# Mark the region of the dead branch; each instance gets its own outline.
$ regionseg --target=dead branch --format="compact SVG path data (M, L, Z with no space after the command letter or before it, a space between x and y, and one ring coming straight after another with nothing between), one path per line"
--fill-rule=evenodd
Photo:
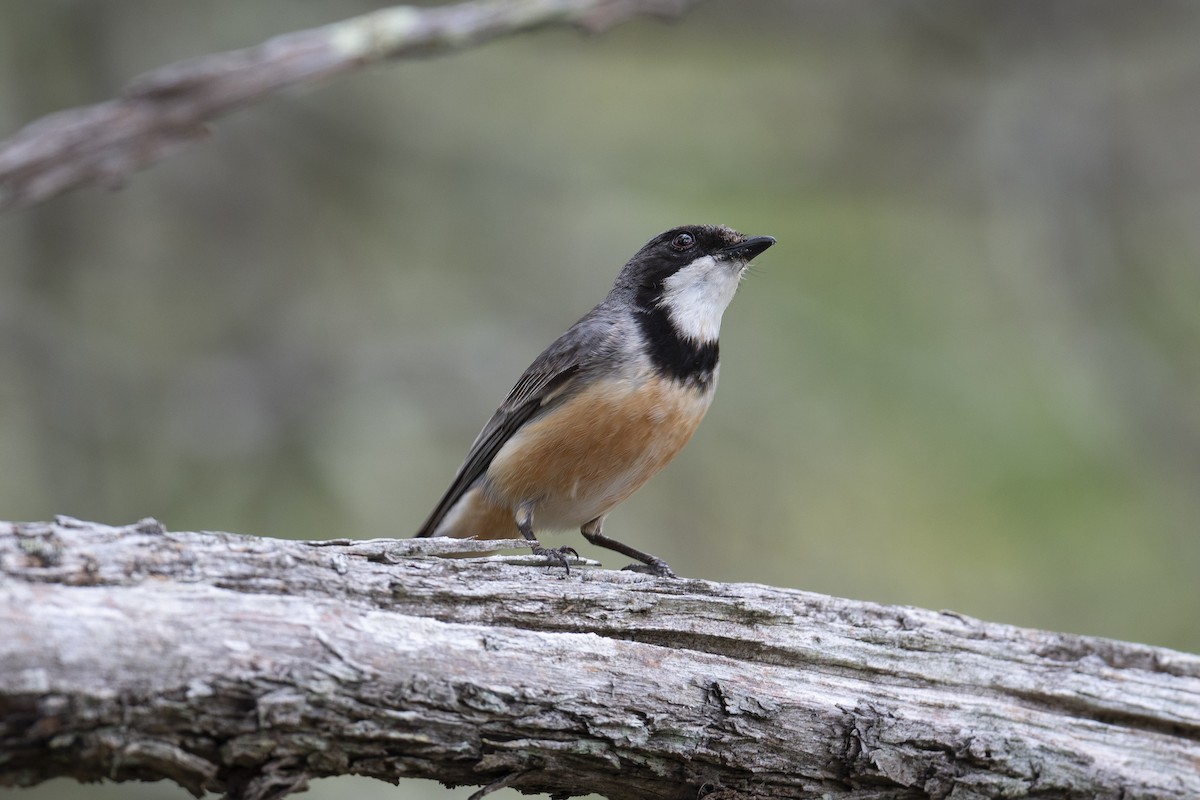
M97 183L109 187L121 187L136 171L165 158L208 134L207 122L293 87L313 84L387 60L443 54L482 44L497 38L550 27L572 27L595 33L637 16L677 16L696 0L483 0L433 8L395 6L322 27L281 35L250 49L208 55L162 67L133 80L118 99L52 114L27 125L0 146L0 211L26 207L82 185Z
M659 579L620 571L547 569L501 557L448 559L436 554L472 546L451 540L283 541L220 533L169 533L153 520L117 528L62 518L53 523L0 524L0 786L28 786L58 775L87 780L171 779L198 795L206 790L253 799L282 796L318 776L360 774L389 781L422 776L454 785L505 785L562 796L595 793L614 798L694 798L719 789L735 796L862 798L1196 798L1200 792L1200 658L1160 648L986 623L950 613L870 604L757 585Z

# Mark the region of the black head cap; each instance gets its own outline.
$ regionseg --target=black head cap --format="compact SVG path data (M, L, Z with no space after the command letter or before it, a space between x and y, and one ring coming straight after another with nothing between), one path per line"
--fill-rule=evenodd
M698 259L709 256L719 261L728 262L730 269L741 271L749 261L773 245L776 240L770 236L749 237L724 225L691 225L672 228L652 238L626 264L617 281L616 290L633 291L642 302L656 298L665 279Z
M685 384L707 390L713 387L719 355L718 337L722 313L735 293L749 261L775 243L772 237L749 238L725 226L699 225L673 228L653 238L626 264L606 302L630 309L641 333L646 355L661 373Z

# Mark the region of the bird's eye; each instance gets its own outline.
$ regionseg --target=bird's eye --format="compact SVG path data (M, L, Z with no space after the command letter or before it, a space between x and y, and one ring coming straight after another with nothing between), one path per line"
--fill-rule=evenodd
M675 250L682 251L689 249L694 245L695 240L692 234L684 232L677 235L672 241L671 245Z

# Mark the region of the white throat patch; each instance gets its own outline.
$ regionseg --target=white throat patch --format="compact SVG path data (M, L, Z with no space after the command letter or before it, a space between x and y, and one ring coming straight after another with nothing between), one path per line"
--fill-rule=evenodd
M695 260L664 280L662 296L658 304L665 309L680 335L698 342L709 342L718 340L722 315L735 294L745 269L745 264L737 261L719 260L710 255Z

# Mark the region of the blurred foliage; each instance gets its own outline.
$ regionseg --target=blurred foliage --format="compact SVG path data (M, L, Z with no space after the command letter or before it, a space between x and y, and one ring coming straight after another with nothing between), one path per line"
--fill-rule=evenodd
M0 220L0 518L41 520L59 512L119 524L152 514L174 529L224 529L278 537L403 536L414 530L443 489L475 434L532 356L605 294L620 265L650 236L675 224L712 221L779 238L726 314L719 399L684 456L609 519L610 533L665 557L681 574L770 583L874 600L956 610L988 619L1200 650L1200 85L1200 5L1187 2L765 1L704 4L677 24L635 23L594 39L558 32L509 40L440 60L405 62L252 108L217 123L215 139L140 175L120 193L86 190ZM383 5L364 2L157 3L152 0L9 0L0 6L0 136L51 110L108 99L136 73L188 56L237 47Z

